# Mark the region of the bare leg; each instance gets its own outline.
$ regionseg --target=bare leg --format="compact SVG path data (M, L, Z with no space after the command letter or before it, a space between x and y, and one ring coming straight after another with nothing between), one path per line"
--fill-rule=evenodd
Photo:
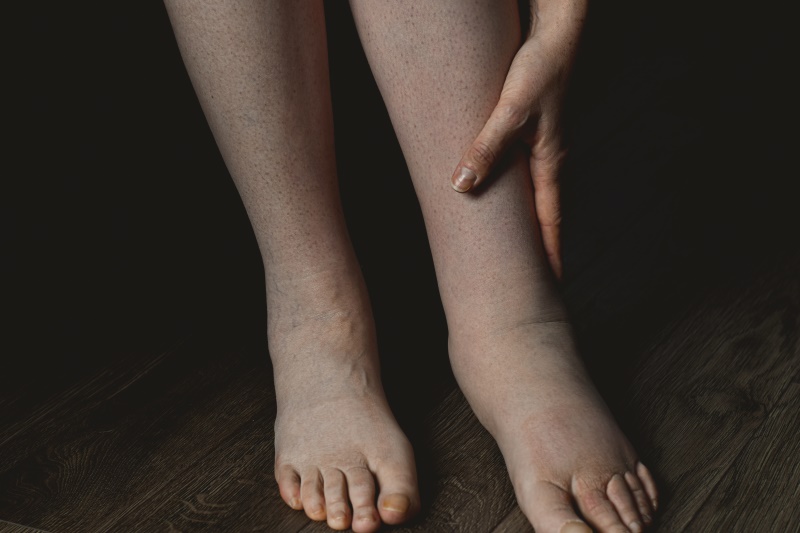
M549 274L536 223L529 166L521 153L513 154L495 182L480 195L458 194L450 188L450 173L495 106L511 60L520 43L519 14L514 0L457 0L433 2L379 2L351 0L358 30L402 146L425 217L450 334L450 358L459 383L476 414L500 444L520 505L538 532L587 531L573 507L575 503L585 520L601 531L638 531L653 512L644 487L653 488L652 481L589 379L576 351L565 313Z
M420 508L412 449L390 412L380 382L376 340L368 296L345 227L336 182L324 17L321 1L244 0L209 2L169 0L165 1L188 70L208 120L253 225L266 269L269 349L274 368L277 402L275 474L284 500L294 509L304 509L311 519L326 520L332 528L374 531L383 522L398 523ZM378 510L374 477L379 485Z

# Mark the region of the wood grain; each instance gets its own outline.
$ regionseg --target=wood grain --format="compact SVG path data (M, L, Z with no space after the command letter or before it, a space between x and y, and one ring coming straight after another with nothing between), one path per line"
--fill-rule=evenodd
M73 391L65 395L59 412L70 413L66 420L37 419L22 437L16 438L0 451L5 456L8 447L20 458L0 475L0 515L15 522L58 531L102 529L104 524L121 511L133 507L148 494L207 454L226 435L249 421L252 415L260 409L274 407L274 396L262 394L272 381L264 363L244 357L225 357L215 344L203 341L185 343L168 356L153 358L151 371L144 373L133 367L112 391L102 388L104 401L92 402ZM238 397L243 403L231 401Z
M0 476L0 515L13 522L55 531L196 531L203 530L322 531L326 526L309 522L302 513L292 511L280 501L272 475L274 402L270 371L257 348L226 348L232 339L215 339L202 331L166 352L155 351L137 361L110 361L63 390L20 412L21 420L11 420L0 452L7 466ZM791 504L798 487L797 428L800 312L800 254L793 254L760 272L724 280L696 295L693 305L654 335L637 339L645 347L623 394L628 400L620 416L638 429L638 450L659 479L662 495L657 531L751 530L765 524L770 528L795 527L798 523ZM498 448L473 415L460 392L446 380L441 400L420 409L422 432L414 439L425 506L419 519L399 531L530 531L516 504Z
M753 435L731 466L724 474L700 509L687 524L686 529L693 531L727 531L738 532L761 531L800 531L800 515L795 502L800 501L800 425L800 377L796 374L783 395L773 407L766 421Z
M43 530L20 525L5 521L0 520L0 533L49 533Z

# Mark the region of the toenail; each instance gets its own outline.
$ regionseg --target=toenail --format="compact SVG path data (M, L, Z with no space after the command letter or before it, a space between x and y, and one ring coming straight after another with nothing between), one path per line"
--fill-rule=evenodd
M383 509L400 513L406 513L410 506L410 501L407 496L399 494L393 494L388 496L383 500L382 507Z
M335 521L343 521L345 518L345 513L342 511L338 511L331 515L331 519Z
M317 506L312 507L311 511L310 511L312 515L319 515L323 513L324 513L324 509L321 505L317 505Z
M298 509L301 505L301 503L299 499L297 498L291 498L290 502L290 506L294 509Z
M639 522L635 521L629 524L629 529L630 529L632 533L640 533L643 531L643 527Z
M364 513L360 513L356 515L355 520L362 521L374 521L374 515L370 512L366 512Z
M650 524L652 522L652 518L648 515L644 514L642 516L643 520L646 524Z
M577 520L569 520L563 524L558 533L591 533L591 530L584 522Z

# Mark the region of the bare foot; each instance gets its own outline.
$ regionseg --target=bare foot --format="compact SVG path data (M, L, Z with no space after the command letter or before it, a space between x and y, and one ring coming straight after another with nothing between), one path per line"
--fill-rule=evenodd
M269 346L274 369L278 410L275 428L275 473L282 498L294 509L303 509L312 520L325 520L332 529L352 529L357 532L375 531L382 523L397 524L413 516L420 508L413 451L390 411L380 381L376 342L368 298L361 279L350 268L307 275L292 274L268 280Z
M620 429L590 380L576 351L568 322L559 321L527 322L500 329L474 328L467 332L450 332L450 354L457 380L478 417L496 439L503 454L520 506L538 533L579 533L592 531L585 522L601 532L640 532L650 523L657 504L657 495L653 479Z

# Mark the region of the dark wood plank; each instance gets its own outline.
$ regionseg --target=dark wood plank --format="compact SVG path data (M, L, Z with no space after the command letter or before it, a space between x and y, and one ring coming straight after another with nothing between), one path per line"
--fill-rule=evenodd
M245 424L221 440L198 461L170 480L151 491L144 493L126 509L121 509L104 525L104 529L120 531L147 531L166 530L191 531L209 528L220 531L299 531L309 520L301 513L294 512L281 501L273 474L275 401L262 401L252 396L273 395L271 388L259 380L249 383L246 390L240 386L229 395L215 398L215 403L222 402L238 405L249 403L256 406Z
M509 513L497 526L493 531L496 533L529 533L534 531L532 526L519 507L512 509Z
M696 531L800 531L800 514L797 509L797 503L800 499L800 418L800 376L796 374L794 380L771 411L767 420L756 432L714 489L710 497L687 525L687 530ZM800 353L796 353L795 358L800 357Z
M0 400L0 426L3 430L0 434L0 471L6 470L17 461L35 441L44 442L55 440L61 432L66 431L87 414L101 407L104 403L136 382L144 378L157 367L174 356L186 339L181 339L168 348L134 353L116 353L106 359L105 363L94 365L85 362L76 365L74 372L66 376L60 376L49 369L38 373L42 378L35 386L27 387L18 395L9 395Z
M0 519L0 533L49 533L43 530L20 525L9 522Z
M728 470L779 404L780 395L797 371L800 294L800 256L795 256L778 268L744 285L735 282L710 293L684 317L671 327L655 342L633 382L629 411L645 438L640 453L659 478L662 495L661 528L671 532L685 529Z
M262 393L272 380L265 359L228 353L215 343L204 338L191 340L167 356L146 373L134 368L122 377L114 391L106 390L97 402L87 401L81 392L87 385L65 396L63 403L19 437L8 443L18 460L0 475L0 511L4 517L18 523L60 531L104 530L103 526L204 456L229 434L250 420L259 410L274 409L274 397ZM66 416L65 420L53 419L54 413ZM95 379L91 385L101 387ZM41 428L45 437L37 436Z

